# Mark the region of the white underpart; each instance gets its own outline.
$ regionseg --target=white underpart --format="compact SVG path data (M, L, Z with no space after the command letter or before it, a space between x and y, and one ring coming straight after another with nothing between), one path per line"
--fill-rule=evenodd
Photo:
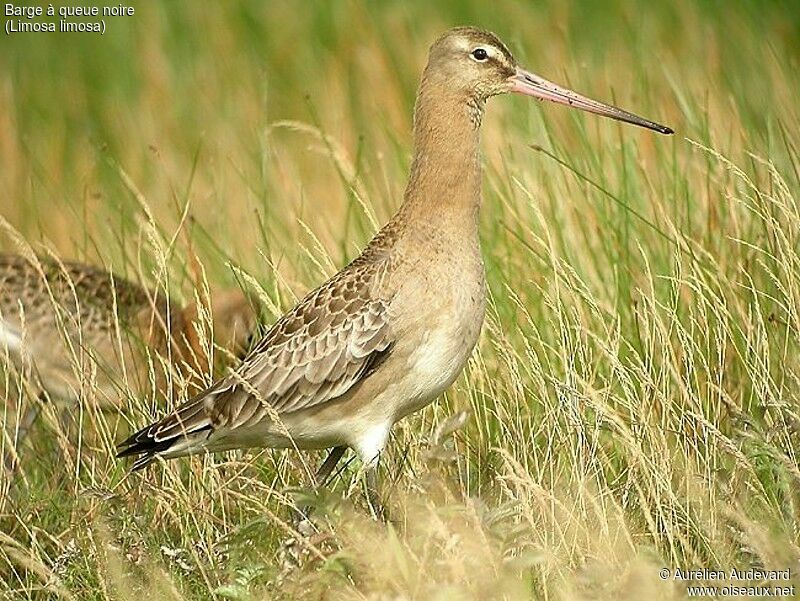
M18 331L10 326L2 320L0 320L0 349L3 353L7 352L17 354L21 354L22 350L22 339Z
M420 401L431 399L436 397L449 387L459 374L472 348L463 346L461 332L454 332L452 328L440 326L428 333L425 340L411 356L411 371L415 376L415 389L411 397Z
M387 421L382 423L377 424L363 432L354 443L355 449L359 456L365 469L374 467L377 463L388 439L391 424Z
M389 385L366 409L359 419L344 418L329 426L332 432L338 432L358 454L365 469L374 468L387 442L390 431L395 422L427 405L448 388L460 373L473 348L480 324L459 322L455 323L445 317L440 324L426 334L423 341L411 355L403 377Z

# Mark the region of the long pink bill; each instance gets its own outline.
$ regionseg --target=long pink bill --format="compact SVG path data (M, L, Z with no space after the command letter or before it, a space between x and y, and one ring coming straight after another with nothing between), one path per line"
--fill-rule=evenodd
M517 93L570 106L593 113L653 130L663 134L673 134L675 130L621 109L583 96L571 90L559 86L533 73L517 68L516 74L509 79L511 86L511 91Z

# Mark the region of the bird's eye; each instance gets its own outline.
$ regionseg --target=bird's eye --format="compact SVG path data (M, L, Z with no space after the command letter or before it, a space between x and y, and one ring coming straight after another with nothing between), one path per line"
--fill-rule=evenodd
M478 47L472 51L471 56L476 60L480 62L486 61L488 59L488 55L487 51L483 48Z

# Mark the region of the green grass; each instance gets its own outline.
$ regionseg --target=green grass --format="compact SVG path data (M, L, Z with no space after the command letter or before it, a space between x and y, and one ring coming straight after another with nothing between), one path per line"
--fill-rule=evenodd
M129 430L166 410L154 399L129 400L119 416L76 407L83 437L53 418L43 420L23 447L20 474L0 483L0 595L15 599L396 598L682 598L686 586L659 580L658 568L800 568L798 429L800 425L800 141L800 12L792 2L530 2L384 3L140 3L135 16L108 21L107 35L18 34L0 37L0 248L16 252L20 238L40 250L108 266L187 301L193 298L192 260L198 258L212 287L243 286L258 296L266 323L353 256L400 202L411 150L410 125L415 86L431 39L451 24L476 24L496 31L534 72L675 127L672 139L523 98L492 99L482 132L485 167L482 236L492 302L479 346L465 373L441 401L397 426L382 472L397 528L370 523L361 506L355 461L320 500L325 536L309 539L294 568L281 546L288 536L289 489L301 487L317 456L271 451L179 460L128 479L112 447ZM467 426L436 440L436 429L460 408L473 411Z

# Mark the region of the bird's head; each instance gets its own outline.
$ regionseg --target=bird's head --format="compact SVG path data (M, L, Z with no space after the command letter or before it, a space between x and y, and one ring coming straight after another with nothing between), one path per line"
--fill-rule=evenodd
M613 106L583 96L573 91L557 85L521 67L504 44L493 33L472 27L457 27L444 33L431 46L424 78L440 87L461 95L471 104L481 106L489 97L506 93L516 93L562 104L650 129L665 134L673 133L672 129Z
M482 101L492 96L504 93L509 91L509 79L515 75L517 68L516 62L508 49L494 34L472 27L458 27L448 31L438 38L431 47L426 72L430 77L434 77L440 85L461 93L466 97L474 97Z

